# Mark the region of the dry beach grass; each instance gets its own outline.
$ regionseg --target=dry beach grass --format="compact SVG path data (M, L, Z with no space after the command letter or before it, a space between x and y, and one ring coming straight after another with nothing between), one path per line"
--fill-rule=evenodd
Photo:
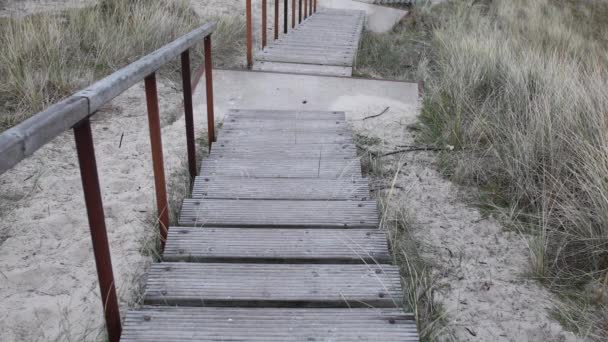
M608 39L608 26L605 21L608 5L605 1L487 0L483 1L449 1L433 29L431 54L420 66L425 93L421 119L424 124L425 140L440 146L453 146L457 153L444 153L441 158L443 172L458 183L479 186L484 194L482 204L505 217L510 226L527 235L531 262L530 273L564 298L565 304L556 306L554 316L581 336L600 340L607 337L608 309L606 298L608 274L608 139L608 57L606 50Z

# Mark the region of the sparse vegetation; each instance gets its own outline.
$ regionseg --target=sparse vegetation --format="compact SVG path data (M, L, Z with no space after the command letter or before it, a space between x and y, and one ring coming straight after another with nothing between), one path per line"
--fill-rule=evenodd
M213 18L199 18L191 8L188 1L144 0L101 0L95 6L79 9L70 9L57 14L39 14L18 18L0 19L0 77L3 81L0 85L0 131L10 127L58 100L171 41ZM235 62L235 56L242 48L242 39L234 39L244 32L245 26L241 17L219 18L218 30L214 33L215 65L229 65ZM202 53L198 48L193 57L193 67L201 60ZM166 69L177 70L178 64L177 60ZM169 72L169 76L178 74Z
M554 314L570 329L585 337L599 340L607 337L606 279L608 270L608 95L608 57L606 53L608 30L605 20L608 10L608 3L600 1L507 0L461 1L448 1L438 20L434 22L431 50L418 69L425 85L425 94L421 118L425 126L425 140L440 146L455 146L455 152L443 153L440 162L446 175L459 183L478 186L484 193L485 204L506 215L521 231L528 233L533 275L564 298L564 304L557 306Z
M445 316L442 306L434 299L438 284L431 271L431 266L419 253L419 245L414 236L415 222L406 205L398 200L395 192L399 191L396 180L402 164L397 160L386 158L382 159L377 157L381 153L380 139L356 133L355 139L364 174L370 178L371 189L379 203L381 215L381 223L380 228L387 232L395 265L400 267L405 293L406 312L412 312L415 316L421 341L435 341L441 336L447 336Z

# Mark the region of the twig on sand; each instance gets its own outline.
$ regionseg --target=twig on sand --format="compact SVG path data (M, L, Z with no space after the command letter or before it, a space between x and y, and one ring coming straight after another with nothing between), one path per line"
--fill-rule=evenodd
M446 149L442 148L439 148L431 146L423 146L419 147L414 146L407 148L389 152L380 155L380 157L388 156L396 154L403 153L419 151L442 151Z
M391 108L387 106L381 113L374 115L363 118L362 120L365 120L378 117L386 113L386 112Z

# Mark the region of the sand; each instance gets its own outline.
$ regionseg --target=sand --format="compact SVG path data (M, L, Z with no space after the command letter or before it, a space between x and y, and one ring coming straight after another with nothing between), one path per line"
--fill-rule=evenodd
M384 158L386 168L399 169L395 164L402 166L389 204L394 208L406 208L414 222L414 238L421 245L421 254L433 268L433 277L437 283L437 302L442 304L447 314L448 325L446 333L440 340L471 341L577 341L575 336L549 317L549 311L557 299L538 283L525 277L529 270L529 255L525 237L505 229L495 219L483 217L477 208L469 204L476 191L455 186L438 173L433 152L410 152ZM377 118L361 121L359 116L352 118L357 131L366 136L382 139L380 151L392 151L400 149L400 145L415 145L415 132L407 129L417 119L391 108L387 113ZM380 113L385 107L378 105L369 115ZM383 183L389 184L392 179Z

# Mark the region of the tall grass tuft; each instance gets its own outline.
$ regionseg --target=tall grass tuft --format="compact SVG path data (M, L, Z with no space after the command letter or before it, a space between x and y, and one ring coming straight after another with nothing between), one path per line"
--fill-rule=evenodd
M66 10L57 14L37 14L24 17L4 19L0 20L0 86L0 131L12 126L56 101L173 40L202 24L203 19L198 17L187 0L101 0L93 7ZM244 24L232 17L220 21L218 29L214 35L214 44L217 48L219 65L229 63L232 54L239 50L241 43L233 38L244 31ZM195 57L200 61L201 52L197 50Z
M608 270L608 108L608 56L607 52L608 25L598 25L608 13L608 3L597 1L510 0L478 1L461 0L448 2L450 10L437 21L432 38L432 54L428 63L421 63L420 74L424 78L425 94L421 118L426 127L426 138L436 144L454 146L458 152L444 155L442 160L447 174L462 183L480 186L497 207L507 206L521 227L533 235L530 245L534 274L560 293L567 293L573 289L585 289L588 284L598 284L595 289L604 293L608 287L597 279L606 279ZM599 322L588 336L600 338L606 336L606 329ZM597 297L581 296L591 301L592 306L601 302ZM595 305L598 310L605 310L605 306Z

